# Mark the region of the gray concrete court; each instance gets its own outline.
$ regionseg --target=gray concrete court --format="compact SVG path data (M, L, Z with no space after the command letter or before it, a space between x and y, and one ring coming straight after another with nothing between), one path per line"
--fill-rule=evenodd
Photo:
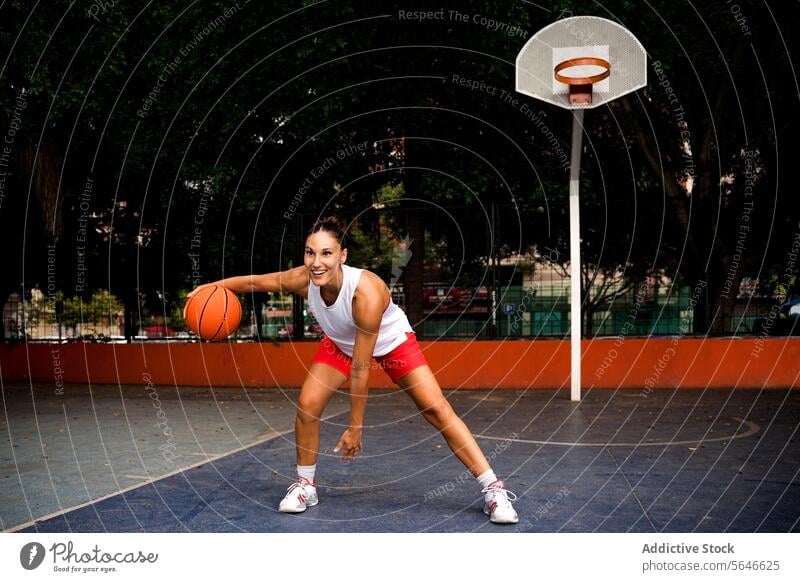
M299 390L261 390L182 388L163 386L66 386L63 395L56 394L54 386L6 384L3 388L0 416L0 529L8 529L31 520L103 497L155 479L293 430L295 403ZM335 414L347 409L346 398L336 397L325 414ZM293 455L292 439L282 443L287 447L287 459Z
M48 531L308 531L335 532L366 531L625 532L697 531L708 532L800 531L800 453L797 430L800 425L800 392L781 390L592 390L579 405L568 400L568 391L450 391L447 396L470 427L498 473L518 496L519 525L508 527L490 526L482 515L476 484L401 391L372 390L368 407L364 457L351 464L340 464L331 451L347 420L348 393L337 394L326 414L318 472L320 504L301 515L289 516L274 511L294 471L293 420L297 391L223 389L67 386L62 396L48 386L4 385L0 423L0 515L3 530Z

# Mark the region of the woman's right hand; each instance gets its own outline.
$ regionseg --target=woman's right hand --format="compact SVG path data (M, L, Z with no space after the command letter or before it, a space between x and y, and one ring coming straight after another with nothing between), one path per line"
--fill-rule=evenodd
M183 317L185 321L187 314L187 309L191 298L203 288L215 285L214 283L204 284L200 285L190 292L187 296L183 311Z
M209 283L205 284L202 284L198 286L187 295L187 300L194 296L197 293L203 288L216 285L215 283Z

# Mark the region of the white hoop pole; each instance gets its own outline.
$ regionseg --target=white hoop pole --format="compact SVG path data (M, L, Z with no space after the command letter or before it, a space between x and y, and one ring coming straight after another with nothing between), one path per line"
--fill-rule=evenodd
M569 192L570 231L571 313L571 401L581 401L581 333L582 329L581 306L581 266L580 241L579 187L584 113L583 109L573 109L573 116Z

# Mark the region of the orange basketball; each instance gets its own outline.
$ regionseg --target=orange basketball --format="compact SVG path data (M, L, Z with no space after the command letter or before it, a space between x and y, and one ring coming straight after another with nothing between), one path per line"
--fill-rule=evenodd
M203 339L211 341L224 339L236 330L240 323L242 314L242 306L234 293L224 287L213 285L201 289L189 299L185 308L185 319L191 331Z

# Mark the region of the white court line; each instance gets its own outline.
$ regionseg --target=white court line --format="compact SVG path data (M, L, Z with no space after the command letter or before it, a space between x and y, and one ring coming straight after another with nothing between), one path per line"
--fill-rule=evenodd
M285 431L270 433L251 443L225 453L209 456L205 459L198 462L154 478L147 477L148 481L130 486L104 496L91 500L87 502L51 513L2 531L8 533L16 532L36 524L94 504L165 479L179 474L191 469L199 467L227 456L235 454L293 432L294 428ZM319 420L325 421L350 411L345 410L325 417Z
M724 436L697 440L654 442L620 443L595 443L565 442L542 440L513 439L508 437L498 437L475 434L474 437L488 440L505 441L513 443L517 442L521 443L545 445L585 447L623 447L662 446L700 444L714 442L727 441L750 436L759 432L761 427L756 423L736 417L731 417L732 419L744 424L748 425L748 431L730 436Z

